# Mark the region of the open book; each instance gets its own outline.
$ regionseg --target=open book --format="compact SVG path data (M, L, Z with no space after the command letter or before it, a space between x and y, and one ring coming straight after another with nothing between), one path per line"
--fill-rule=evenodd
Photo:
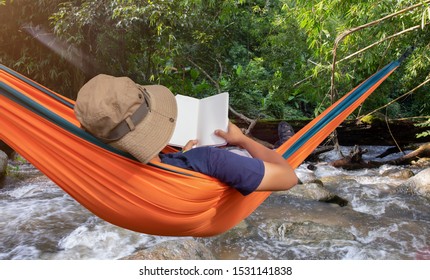
M200 99L198 99L182 95L176 95L176 99L178 108L178 113L176 125L173 135L170 140L169 144L175 146L181 147L185 146L188 141L196 139L198 140L197 146L205 146L212 145L217 146L226 144L225 140L215 135L214 132L217 129L227 131L228 127L228 121L229 96L227 92Z

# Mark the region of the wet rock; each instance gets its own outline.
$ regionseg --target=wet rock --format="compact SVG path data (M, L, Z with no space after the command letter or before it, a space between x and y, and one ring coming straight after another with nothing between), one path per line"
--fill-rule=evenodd
M316 179L304 184L300 184L295 186L289 190L285 192L279 192L283 195L291 196L303 199L312 200L337 204L341 206L346 206L349 202L346 200L341 198L335 194L331 192L326 188L321 180Z
M217 236L216 235L216 239L223 240L228 244L232 244L240 241L245 238L249 238L252 236L253 232L248 223L246 220L241 221L241 222L231 229ZM206 239L205 237L203 241Z
M310 182L317 179L317 178L313 170L307 169L305 170L299 169L298 168L295 172L299 180L299 182L303 184L304 183Z
M215 256L216 259L238 259L238 256L233 248L244 242L248 240L254 240L257 233L256 225L250 225L246 219L231 229L219 235L214 236L210 237L201 238L197 238L197 240L207 245Z
M422 196L430 199L430 168L427 168L405 182L400 185L397 189L398 192L403 193L414 194Z
M192 239L188 239L182 240L176 240L166 241L144 250L139 251L132 255L122 258L122 260L214 260L215 258L211 251L206 248L203 244L196 241Z
M0 151L3 151L8 157L12 159L15 155L16 154L14 150L7 145L7 144L2 141L0 141Z
M297 185L289 190L287 194L290 195L301 198L320 201L324 201L330 199L334 196L330 191L325 188L323 184L320 180L314 180L312 181L301 185Z
M430 158L419 158L418 160L410 162L415 166L425 168L425 167L429 167L430 165Z
M6 173L6 171L8 163L8 156L4 152L0 150L0 179L2 179Z
M338 226L330 226L309 221L297 222L288 222L275 220L271 220L264 228L259 228L264 232L260 234L268 238L272 239L276 238L280 240L295 239L299 239L309 243L317 243L326 240L355 240L355 236L345 228Z
M386 176L395 179L405 180L410 178L414 176L415 175L413 171L410 169L400 169L402 170L396 169L391 169L383 172L382 176Z
M354 176L344 175L339 175L337 176L326 176L319 179L323 182L323 183L325 187L326 188L332 191L339 190L344 190L344 189L352 186L359 187L360 185L359 183Z

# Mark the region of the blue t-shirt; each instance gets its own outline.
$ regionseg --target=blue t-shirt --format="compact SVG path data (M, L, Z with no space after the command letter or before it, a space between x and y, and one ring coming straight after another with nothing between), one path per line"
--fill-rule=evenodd
M197 147L184 152L173 153L169 154L161 154L160 157L163 163L199 172L213 177L230 186L235 188L243 195L247 195L253 192L260 184L264 176L265 171L263 161L259 159L242 156L223 149L212 147Z

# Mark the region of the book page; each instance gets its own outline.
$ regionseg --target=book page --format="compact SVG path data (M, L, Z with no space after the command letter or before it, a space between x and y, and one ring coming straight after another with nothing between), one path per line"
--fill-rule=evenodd
M169 142L170 145L181 147L185 146L189 140L197 139L197 129L199 105L200 100L198 99L178 94L175 97L177 102L178 114L177 118L174 132Z
M226 131L227 131L228 127L228 119L229 97L228 93L223 93L208 97L200 100L197 138L199 142L197 146L216 145L222 145L226 144L224 139L215 135L214 132L217 128Z

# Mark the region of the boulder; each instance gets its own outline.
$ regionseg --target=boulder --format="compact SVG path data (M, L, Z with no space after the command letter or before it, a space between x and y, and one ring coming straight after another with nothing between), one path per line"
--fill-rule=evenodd
M412 161L412 164L415 166L425 168L430 166L430 158L426 157L422 157L424 158L420 158L414 161Z
M0 150L4 152L9 158L13 158L14 157L16 153L15 152L12 148L2 141L0 141Z
M129 256L122 258L122 260L214 260L215 258L211 251L204 246L203 244L198 242L193 239L180 239L176 240L172 240L163 242L147 249L142 250L135 253Z
M0 179L3 178L6 173L6 171L8 163L8 158L7 154L0 150Z
M381 174L383 175L381 176L386 176L394 179L405 180L410 178L414 176L414 172L410 169L406 168L404 169L393 169L387 170Z
M326 225L310 221L292 222L281 220L270 220L264 230L260 235L272 239L286 240L291 239L299 239L306 243L317 243L326 240L355 240L355 237L347 228L333 225Z
M276 193L275 195L283 195L296 197L302 199L318 201L338 204L340 206L346 206L348 203L348 201L342 198L331 192L326 188L321 180L316 179L308 182L304 184L299 184L287 191L283 192Z
M331 199L334 195L328 190L324 187L323 183L319 180L315 180L304 184L295 186L288 191L288 195L311 200L324 201Z
M406 181L400 185L397 189L398 192L405 193L414 194L422 196L430 199L430 168L427 168Z

